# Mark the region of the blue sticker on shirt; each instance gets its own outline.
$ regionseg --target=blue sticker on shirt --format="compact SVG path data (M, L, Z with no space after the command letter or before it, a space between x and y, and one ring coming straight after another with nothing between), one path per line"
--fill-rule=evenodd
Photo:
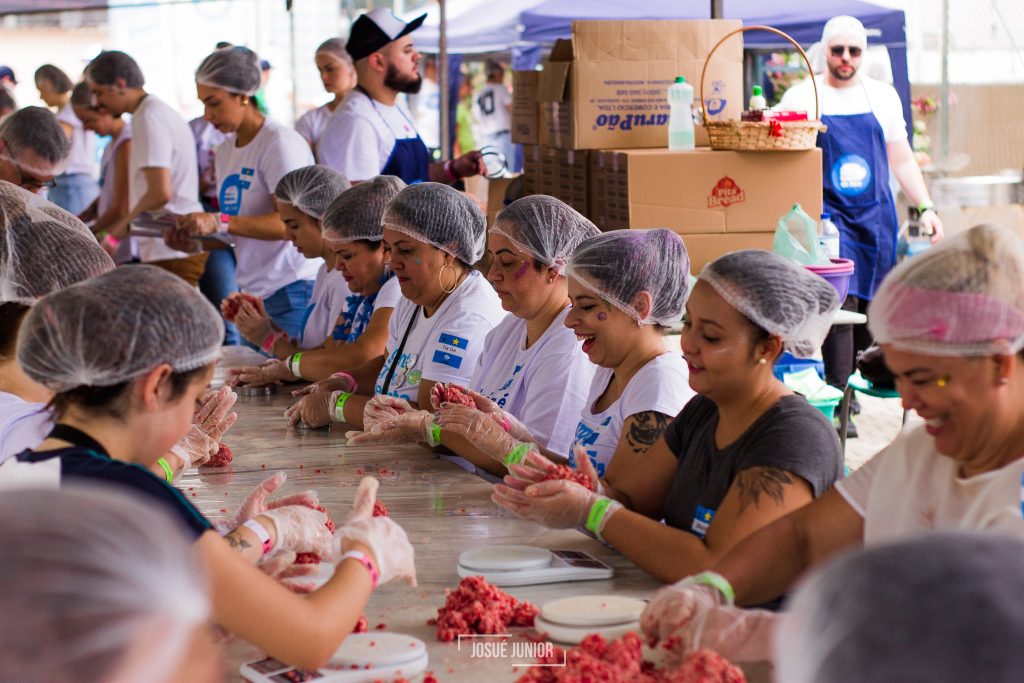
M254 174L254 168L243 167L240 174L236 173L228 175L221 184L219 195L219 206L221 213L229 215L239 215L241 209L243 192L251 186L251 180Z
M715 510L701 506L697 506L691 526L691 531L701 538L705 537L710 524L715 514Z
M868 188L872 181L872 171L870 166L864 158L856 154L847 154L842 156L836 161L831 170L831 179L833 187L840 193L846 196L855 196L860 194Z
M592 429L581 420L578 424L576 434L569 452L569 463L571 468L576 469L577 465L575 455L575 447L578 445L583 447L587 455L597 472L599 477L605 477L606 464L598 462L598 455L596 449L586 448L595 444L604 428L610 425L612 419L609 415L596 429Z
M457 349L464 349L468 347L468 340L448 333L441 333L439 337L439 343L443 345L451 346Z
M449 353L439 350L435 350L432 360L435 363L445 365L457 369L459 369L463 360L461 356Z

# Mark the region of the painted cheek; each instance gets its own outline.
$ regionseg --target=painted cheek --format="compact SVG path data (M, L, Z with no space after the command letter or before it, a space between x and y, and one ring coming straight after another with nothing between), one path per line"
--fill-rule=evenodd
M514 278L518 280L525 275L528 269L528 264L524 262L518 270L514 274Z
M603 312L598 312L597 315L597 320L602 322L607 320L607 313Z

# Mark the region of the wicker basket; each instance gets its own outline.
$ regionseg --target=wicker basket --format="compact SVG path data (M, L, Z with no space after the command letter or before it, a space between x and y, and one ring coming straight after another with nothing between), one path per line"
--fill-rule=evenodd
M752 25L735 30L723 37L709 52L702 70L700 85L700 101L702 105L703 124L709 135L711 148L717 150L750 151L792 151L813 149L816 145L817 133L826 131L826 127L821 123L817 87L812 68L805 52L793 38L778 29L762 25ZM780 122L776 121L754 122L732 120L726 121L710 121L704 111L704 85L707 68L714 53L725 41L737 34L755 30L768 31L786 39L796 48L807 65L815 95L815 120Z

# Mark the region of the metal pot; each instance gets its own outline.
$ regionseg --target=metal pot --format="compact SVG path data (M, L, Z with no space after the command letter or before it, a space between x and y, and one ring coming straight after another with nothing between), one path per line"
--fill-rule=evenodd
M970 207L999 206L1013 204L1024 204L1024 180L1020 173L1004 175L957 177L935 179L931 184L931 195L937 206L956 205Z

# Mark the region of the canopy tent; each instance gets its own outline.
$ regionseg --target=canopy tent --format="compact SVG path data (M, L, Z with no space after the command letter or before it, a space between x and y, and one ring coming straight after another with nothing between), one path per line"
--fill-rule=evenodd
M479 54L507 51L519 42L520 17L523 12L541 4L544 0L505 0L500 4L487 0L446 0L447 52L451 54ZM419 50L430 53L438 53L440 40L440 15L439 6L434 4L427 11L427 18L414 35L415 43ZM422 9L408 12L403 17L408 20L423 13Z

